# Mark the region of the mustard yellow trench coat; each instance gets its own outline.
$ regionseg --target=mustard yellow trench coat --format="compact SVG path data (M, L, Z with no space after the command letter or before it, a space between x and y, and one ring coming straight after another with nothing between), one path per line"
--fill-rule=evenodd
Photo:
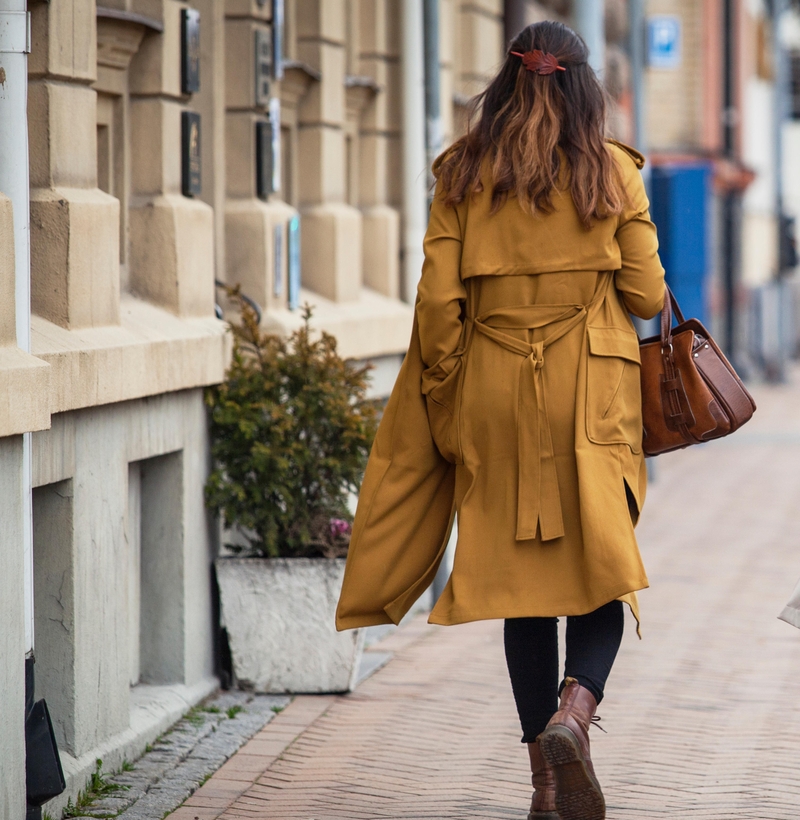
M424 246L425 256L410 347L379 428L362 486L337 614L338 629L399 621L433 580L448 540L454 514L458 514L458 538L451 578L430 616L432 623L451 624L481 619L584 614L618 597L629 604L639 620L635 591L648 585L633 529L645 497L646 473L643 454L638 340L628 312L647 319L660 311L664 296L664 273L657 254L657 239L639 169L644 159L632 149L610 142L607 147L618 163L629 198L624 213L583 229L568 191L555 195L552 213L530 215L511 197L497 214L490 214L491 182L487 175L482 192L453 209L434 197Z

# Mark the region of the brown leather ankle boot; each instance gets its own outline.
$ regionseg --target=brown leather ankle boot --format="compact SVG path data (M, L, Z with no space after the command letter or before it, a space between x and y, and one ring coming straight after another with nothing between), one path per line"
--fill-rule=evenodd
M560 706L543 733L537 738L544 758L552 769L556 792L555 801L556 809L561 820L605 820L605 802L591 762L589 738L589 730L597 705L596 700L589 690L581 686L575 679L567 678L561 695Z
M527 744L529 753L532 776L532 783L534 791L528 820L559 820L555 805L555 785L552 772L543 757L538 742Z

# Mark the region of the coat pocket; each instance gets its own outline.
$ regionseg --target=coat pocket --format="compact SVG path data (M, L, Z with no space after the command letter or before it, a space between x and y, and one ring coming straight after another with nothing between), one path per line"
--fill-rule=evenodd
M642 428L642 415L639 348L638 337L634 331L620 328L587 326L589 349L587 368L587 434L590 441L600 444L627 444L635 454L641 452Z
M423 391L426 395L427 414L432 437L442 456L451 463L459 464L463 462L460 443L460 434L458 421L461 396L463 361L460 354L453 368L443 380L433 382L426 380L423 373Z

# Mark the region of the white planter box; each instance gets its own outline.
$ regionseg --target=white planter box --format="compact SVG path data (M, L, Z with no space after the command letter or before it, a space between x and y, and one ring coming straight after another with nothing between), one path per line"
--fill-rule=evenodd
M221 596L221 621L228 634L235 675L239 686L260 693L313 693L350 691L354 685L363 648L363 629L336 633L334 619L343 578L345 561L309 558L226 558L217 559L216 568Z

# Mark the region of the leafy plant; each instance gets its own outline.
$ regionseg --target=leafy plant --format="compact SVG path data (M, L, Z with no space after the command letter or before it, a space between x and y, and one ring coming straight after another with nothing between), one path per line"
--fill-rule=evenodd
M287 339L260 331L255 311L231 290L241 310L241 324L233 327L234 347L232 363L223 383L206 391L206 401L211 410L211 434L214 468L205 487L208 508L223 516L226 526L244 537L252 553L270 557L324 556L331 558L344 555L349 543L351 516L347 504L348 494L358 489L377 425L377 407L366 399L369 367L360 367L339 357L335 338L327 333L316 334L311 327L312 308L304 307L302 326Z
M240 705L233 705L226 710L227 717L230 719L234 719L237 715L246 710Z

